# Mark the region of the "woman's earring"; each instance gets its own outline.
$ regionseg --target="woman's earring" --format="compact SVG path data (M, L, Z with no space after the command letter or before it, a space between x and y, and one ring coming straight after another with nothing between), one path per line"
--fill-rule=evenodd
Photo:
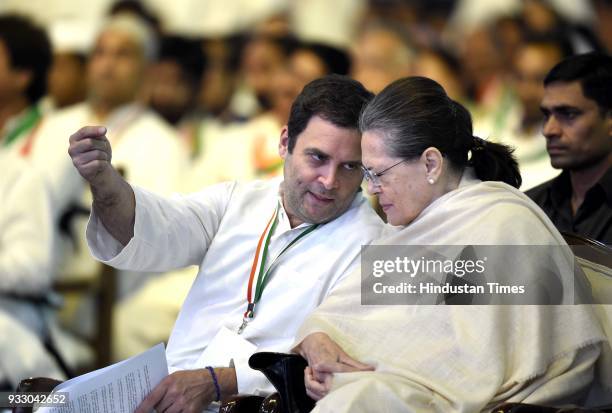
M430 177L429 179L428 177L428 180L429 184L433 184L432 185L436 182L435 181L434 179Z

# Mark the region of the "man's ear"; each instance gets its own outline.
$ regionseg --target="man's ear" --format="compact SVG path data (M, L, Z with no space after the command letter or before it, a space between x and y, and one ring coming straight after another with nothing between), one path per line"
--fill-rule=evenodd
M17 70L13 78L16 84L17 88L25 94L28 88L32 82L33 75L32 71L28 70Z
M426 172L426 177L428 180L433 179L434 183L438 180L442 172L442 166L444 161L441 153L436 147L430 147L425 150L421 156L421 159L425 166Z
M607 111L606 119L606 123L608 138L612 138L612 109L611 109Z
M289 153L288 148L288 139L289 141L288 132L288 128L286 124L282 127L279 144L278 149L279 147L279 153L280 157L284 160L288 154Z

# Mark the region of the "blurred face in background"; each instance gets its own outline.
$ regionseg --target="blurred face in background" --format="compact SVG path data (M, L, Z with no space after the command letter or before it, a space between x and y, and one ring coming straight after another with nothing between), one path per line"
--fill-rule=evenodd
M527 27L530 31L542 33L553 31L557 26L560 23L554 9L546 1L540 0L523 0L522 7L523 5L521 16Z
M428 77L440 83L450 97L455 100L462 100L464 96L463 86L461 82L460 74L454 71L454 68L449 67L447 63L436 53L429 51L424 51L417 56L414 65L414 75Z
M314 53L305 49L301 49L293 52L289 59L289 64L290 70L298 83L299 90L304 86L311 81L324 76L328 73L328 69L325 63Z
M115 107L133 101L139 91L144 75L146 64L142 48L132 36L126 33L118 31L106 31L99 36L89 62L88 69L88 86L89 94L94 103L100 103L110 107Z
M228 107L231 97L235 90L237 74L235 69L229 63L232 46L222 38L217 38L206 41L204 45L205 54L207 57L208 63L202 77L198 98L199 105L208 113L218 116Z
M180 66L177 62L170 60L164 60L157 63L152 67L151 74L153 80L149 86L149 104L170 123L176 125L191 108L195 99L195 95L198 91L198 86L191 83L188 75L183 72Z
M292 104L295 99L301 91L304 85L300 81L296 79L295 75L289 68L285 67L286 68L279 68L275 73L273 77L273 86L270 94L270 98L272 106L272 110L280 124L287 124Z
M29 77L28 72L21 70L12 67L9 51L4 41L0 37L0 104L12 101L13 99L25 96L25 92L29 81Z
M274 78L274 74L285 65L285 57L280 47L271 40L263 38L257 38L250 41L245 47L242 59L242 68L243 76L249 88L254 92L260 103L265 109L269 109L271 105L270 100L270 96L273 86Z
M502 66L502 57L494 43L490 32L484 28L478 28L467 34L461 42L460 58L463 71L463 81L472 99L478 103L486 105L491 103L489 94L492 83L506 73L509 69Z
M541 120L540 104L544 94L544 88L543 83L544 79L552 67L561 60L562 56L561 50L553 44L528 44L519 48L514 59L514 81L516 92L524 110L524 122L540 124Z
M48 75L48 92L57 108L62 108L85 100L87 92L87 83L85 58L74 53L64 52L64 53L54 53L53 63Z
M394 80L411 74L411 63L412 51L397 34L391 31L379 28L365 31L354 46L353 51L353 60L352 77L360 82L370 91L377 93Z

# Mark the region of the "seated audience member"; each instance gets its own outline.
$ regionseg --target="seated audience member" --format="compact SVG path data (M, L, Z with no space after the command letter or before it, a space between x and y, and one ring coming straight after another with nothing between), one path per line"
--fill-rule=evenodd
M414 58L414 49L405 30L400 26L379 22L366 25L359 33L352 47L352 55L351 76L363 83L365 87L377 93L392 81L410 74Z
M197 134L201 120L197 109L197 100L206 63L200 40L177 36L165 36L161 40L160 56L151 69L145 92L148 105L152 108L177 130L180 134L187 151L192 158L197 155L198 147Z
M48 74L48 94L45 102L47 106L45 110L50 111L59 109L83 102L87 97L87 60L94 41L95 29L89 21L66 20L55 21L48 30L53 48L53 62Z
M223 183L183 198L168 200L126 183L111 165L110 145L102 127L85 127L72 136L69 151L78 170L91 184L94 199L88 234L91 250L98 259L118 268L142 271L165 271L189 265L200 265L200 270L181 310L168 344L167 357L172 374L161 382L143 402L138 412L164 411L169 405L178 410L200 411L214 401L232 394L266 392L272 388L264 376L247 368L247 360L255 350L288 351L298 326L329 292L358 264L360 247L380 235L381 222L360 192L362 178L360 140L357 122L361 109L372 96L359 82L340 76L330 76L309 83L293 103L288 125L282 128L278 151L285 160L284 180L257 181L249 184Z
M49 351L44 346L45 341L49 339L43 302L50 290L53 272L51 248L53 240L53 228L48 195L42 179L27 163L10 152L0 152L0 166L2 170L0 177L0 219L0 332L0 388L8 384L8 388L14 389L22 378L34 376L46 376L58 379L64 378L64 374Z
M612 239L612 57L594 52L570 57L553 67L544 80L545 90L541 105L544 116L543 132L552 166L563 171L559 176L527 192L530 197L543 209L558 229L583 235L611 245Z
M565 403L582 400L593 380L594 368L606 339L589 306L572 305L418 305L420 298L408 298L407 305L362 305L362 269L348 276L307 319L298 332L297 349L309 362L304 375L308 394L318 402L313 412L343 412L402 411L486 412L506 401ZM364 171L369 191L377 196L390 224L398 228L373 243L377 246L498 246L505 255L509 245L545 245L550 247L564 245L563 238L543 212L525 195L516 189L521 184L517 164L507 147L473 137L469 111L449 98L438 84L428 78L412 77L399 80L388 86L367 105L360 119ZM541 275L535 266L550 256L546 253L534 254L526 264L525 280L537 284ZM572 300L573 292L563 289L563 296Z
M2 84L0 88L0 148L4 148L24 156L28 156L30 152L34 135L41 122L42 112L37 103L46 92L47 78L47 72L51 64L52 57L49 39L45 31L35 25L26 18L9 14L0 16L0 63L3 72Z

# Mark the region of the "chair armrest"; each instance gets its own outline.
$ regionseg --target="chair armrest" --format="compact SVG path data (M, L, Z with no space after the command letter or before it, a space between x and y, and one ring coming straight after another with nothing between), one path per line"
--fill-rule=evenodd
M34 378L29 378L21 380L18 386L16 391L17 393L28 392L50 392L58 385L63 382L61 381L44 377L38 377ZM16 407L13 409L13 413L32 413L32 407Z
M258 412L261 405L265 397L260 396L250 395L235 395L223 400L219 409L219 413L249 413Z

